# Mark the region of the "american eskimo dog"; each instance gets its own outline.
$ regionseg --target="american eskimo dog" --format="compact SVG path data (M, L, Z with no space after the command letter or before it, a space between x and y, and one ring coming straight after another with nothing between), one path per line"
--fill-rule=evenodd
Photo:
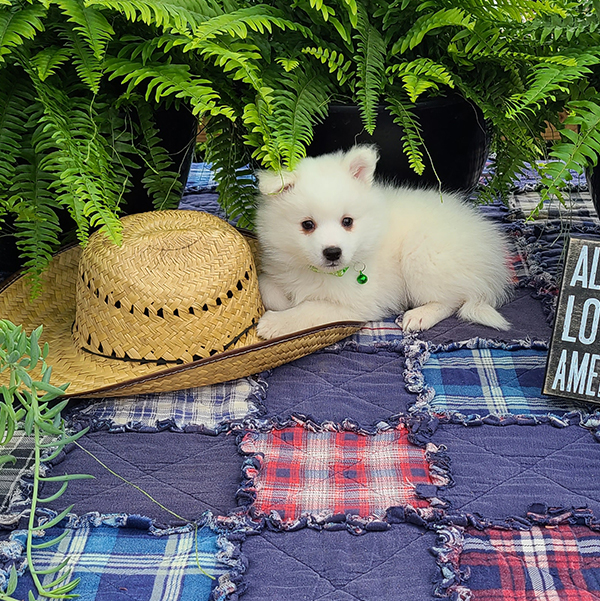
M405 311L401 324L405 332L425 330L455 313L462 319L499 329L507 329L509 324L496 308L508 299L511 283L505 241L497 229L457 195L430 190L383 185L373 182L378 153L374 147L361 145L348 150L302 160L295 171L278 173L266 171L258 173L260 194L256 223L261 252L260 290L267 311L258 323L258 334L267 339L331 322L376 320Z

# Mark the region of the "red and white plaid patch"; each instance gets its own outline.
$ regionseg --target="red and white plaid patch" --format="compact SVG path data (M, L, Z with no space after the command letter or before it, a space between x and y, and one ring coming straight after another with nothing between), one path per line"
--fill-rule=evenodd
M470 577L463 583L471 590L473 601L598 601L600 597L600 535L584 526L565 525L557 527L534 527L530 530L516 531L491 529L482 531L468 529L465 535L460 562L460 570L470 572Z
M255 495L254 512L264 516L275 510L283 520L292 520L306 514L331 513L383 518L388 507L396 506L429 507L428 500L416 496L415 486L421 484L433 485L425 450L408 442L406 427L401 424L395 429L371 435L332 431L312 432L299 425L265 433L251 431L245 435L240 446L242 452L252 455L261 462L260 468L246 470L246 476L252 479Z

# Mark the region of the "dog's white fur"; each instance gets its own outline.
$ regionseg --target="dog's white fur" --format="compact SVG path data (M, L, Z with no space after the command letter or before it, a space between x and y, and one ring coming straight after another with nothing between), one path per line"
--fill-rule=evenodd
M258 335L268 339L330 322L376 320L405 311L402 323L404 331L426 330L456 312L462 319L505 330L510 326L495 308L507 300L511 279L504 240L496 229L456 195L421 189L398 188L376 184L373 180L378 154L373 146L356 146L350 150L302 160L295 171L278 173L265 171L259 173L260 200L257 215L257 231L262 252L262 272L259 279L260 290L267 311L258 323ZM342 255L334 262L324 257L323 250L332 247L341 249ZM356 279L362 269L369 281L361 286ZM310 232L303 230L302 223L311 220L316 227ZM343 227L342 220L347 217L353 219L351 227ZM345 267L350 267L342 277L332 275Z

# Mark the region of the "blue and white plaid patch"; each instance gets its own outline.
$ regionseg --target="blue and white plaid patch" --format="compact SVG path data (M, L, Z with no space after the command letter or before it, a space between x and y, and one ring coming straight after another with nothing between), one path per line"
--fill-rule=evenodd
M185 187L186 191L211 190L216 187L216 181L214 180L213 173L209 164L202 162L198 163L192 163L190 169Z
M333 345L330 348L338 349L339 348L369 352L380 350L402 351L401 342L404 337L403 331L395 322L393 317L384 320L368 322L358 331L344 340Z
M69 558L67 566L55 574L42 576L44 585L48 585L65 571L71 572L71 579L81 578L75 592L81 600L108 601L201 601L209 599L213 587L219 584L218 578L231 570L229 553L223 552L223 547L232 546L224 537L206 526L198 529L197 535L193 528L159 536L151 532L129 528L104 525L97 526L87 525L68 530L66 537L55 547L34 550L33 555L34 564L39 571L59 565L64 559ZM31 578L27 575L20 579L15 598L27 598L27 593L33 584ZM36 541L42 543L62 533L62 528L48 529L46 536ZM209 578L198 566L216 579Z
M168 429L175 431L198 429L213 431L223 424L242 419L260 412L265 393L265 383L249 378L243 378L236 380L204 387L188 389L165 393L157 393L121 398L109 398L90 404L79 412L70 415L71 419L77 418L78 414L92 418L94 422L108 424L110 431L152 431Z
M547 352L527 349L513 351L479 348L481 349L463 349L447 352L433 353L422 369L425 380L425 384L434 388L435 395L430 404L431 410L441 412L460 412L464 414L495 415L546 415L581 410L585 405L566 399L550 398L541 394L546 362Z

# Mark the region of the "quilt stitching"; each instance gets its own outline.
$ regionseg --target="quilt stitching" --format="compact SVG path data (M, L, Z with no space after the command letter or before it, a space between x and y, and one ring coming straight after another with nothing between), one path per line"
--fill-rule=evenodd
M292 374L295 385L293 397L283 404L280 397L278 401L277 416L283 418L306 412L300 408L320 396L334 393L341 390L348 399L353 399L365 407L374 407L379 414L384 409L390 416L399 413L385 406L385 400L379 405L376 400L366 398L353 388L353 384L366 377L375 375L379 372L387 369L394 364L398 364L398 387L402 386L402 373L404 369L404 358L395 353L387 357L381 356L383 363L379 363L373 369L369 368L357 375L350 376L339 382L332 383L326 377L309 370L304 369L302 365L294 364L285 368ZM306 374L306 381L309 385L301 386L297 384L301 379L301 374ZM312 387L318 387L317 391L313 393ZM246 422L255 420L247 419ZM339 374L335 377L339 379Z
M98 440L93 440L88 438L84 440L88 444L93 444L120 461L126 463L140 473L140 479L150 479L159 484L173 489L186 496L192 499L197 500L191 493L177 486L172 481L166 485L157 474L172 465L176 465L181 458L175 461L171 464L165 464L159 467L152 469L144 469L133 463L107 446L98 442ZM119 480L117 483L110 486L110 490L114 492L118 491L119 489L128 490L130 485ZM86 499L92 499L106 493L106 488L100 491L86 495ZM219 510L213 506L203 498L202 503L209 508L217 515ZM188 460L192 459L199 454L195 453L187 456ZM226 444L224 440L215 443L221 445ZM84 441L80 440L80 444Z
M272 541L267 540L263 538L264 543L268 544L279 552L287 557L291 560L301 565L305 568L330 584L334 590L340 590L340 588L334 584L331 580L324 575L320 573L307 563L289 553L273 544ZM329 592L321 596L316 598L315 601L329 594ZM359 599L350 593L347 593L351 596L359 601Z
M575 491L566 486L565 484L549 478L546 474L538 471L539 466L557 454L562 453L570 447L576 444L590 434L582 430L581 435L569 443L564 445L534 462L525 466L514 460L509 457L503 456L502 459L515 467L519 471L477 495L468 499L468 505L487 495L496 489L505 485L529 472L533 472L538 476L547 480L552 487L559 487L569 492L584 498L589 501L593 502L597 502L600 498L593 498L581 491ZM493 455L494 450L488 449L471 441L466 441L475 447ZM447 435L455 438L455 434L450 430ZM464 511L463 506L454 508ZM452 459L452 452L450 449L449 455Z

